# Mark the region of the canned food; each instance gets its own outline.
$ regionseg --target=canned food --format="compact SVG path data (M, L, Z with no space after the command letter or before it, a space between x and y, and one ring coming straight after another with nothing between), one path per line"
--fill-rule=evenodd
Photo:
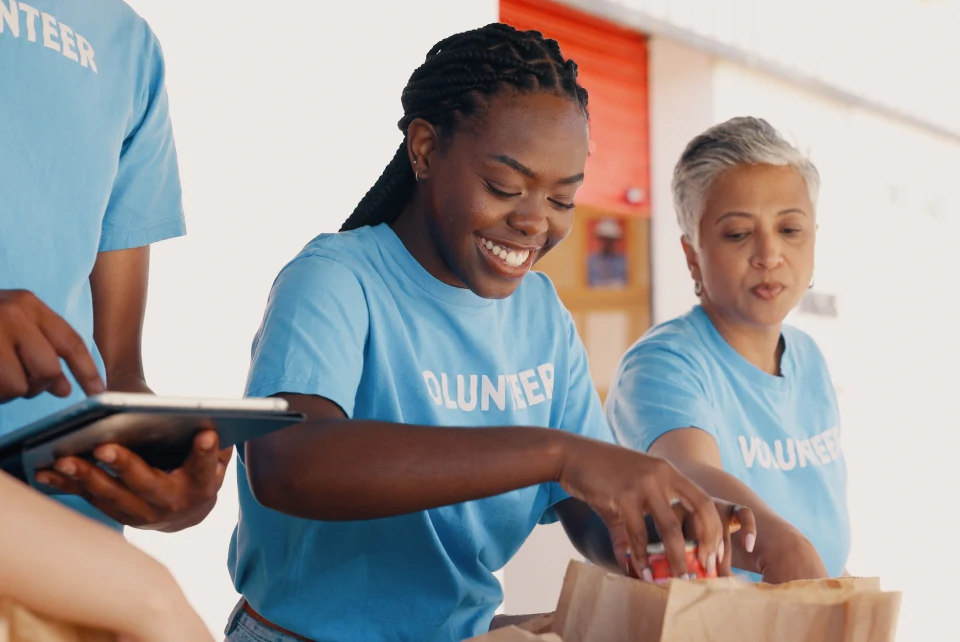
M648 565L651 570L654 582L661 583L668 581L673 576L663 543L658 542L647 545ZM686 554L687 574L694 579L702 579L716 577L716 573L710 576L700 563L698 557L698 547L695 541L686 541Z

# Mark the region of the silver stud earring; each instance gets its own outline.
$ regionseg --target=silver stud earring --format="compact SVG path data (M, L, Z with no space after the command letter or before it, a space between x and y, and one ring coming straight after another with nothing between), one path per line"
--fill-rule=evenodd
M420 182L419 173L419 169L415 166L418 164L418 160L416 158L413 160L413 164L415 167L415 181Z

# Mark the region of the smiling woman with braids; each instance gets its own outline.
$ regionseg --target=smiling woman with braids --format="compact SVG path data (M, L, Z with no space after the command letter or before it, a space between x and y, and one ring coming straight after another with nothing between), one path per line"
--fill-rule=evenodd
M593 562L648 578L645 517L651 514L666 542L676 575L687 573L681 525L670 503L682 504L705 566L728 570L728 518L738 516L744 536L755 533L751 511L713 500L664 461L613 445L573 322L548 279L529 268L570 233L575 194L583 178L588 145L587 92L577 84L577 65L563 58L556 41L496 24L445 39L431 50L402 93L404 143L338 234L321 234L279 273L254 345L247 394L284 396L311 421L247 444L238 469L241 515L231 548L230 569L241 600L227 628L228 640L454 641L485 632L503 595L494 573L508 562L537 524L560 519L575 545Z

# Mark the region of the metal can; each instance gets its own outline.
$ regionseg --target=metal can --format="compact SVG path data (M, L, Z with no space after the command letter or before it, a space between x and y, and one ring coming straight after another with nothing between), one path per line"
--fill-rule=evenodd
M651 570L654 582L661 583L671 580L673 576L663 543L652 543L647 546L648 564ZM700 563L698 557L698 546L696 541L686 541L686 555L687 573L693 579L705 579L711 577L716 577L716 573L710 576Z

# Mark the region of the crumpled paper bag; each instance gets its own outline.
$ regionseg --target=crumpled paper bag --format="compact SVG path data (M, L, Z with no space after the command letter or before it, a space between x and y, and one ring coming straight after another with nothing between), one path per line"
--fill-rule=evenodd
M550 613L534 617L517 625L502 628L483 635L472 638L467 642L564 642L555 634L550 632L554 618L554 614Z
M467 642L564 642L561 638L553 633L547 633L539 634L525 630L517 626L511 626L493 630L495 631L476 637L472 638Z
M33 613L11 601L0 599L0 642L116 642L115 635L50 620Z
M578 562L570 562L551 630L560 635L565 642L686 642L692 640L718 642L894 642L901 594L881 591L877 578L850 578L816 581L804 581L775 586L748 583L729 578L700 581L672 581L665 585L653 585L608 573L602 569Z
M665 615L661 642L697 639L736 640L740 642L803 642L810 640L825 642L895 642L901 597L900 593L882 592L876 578L842 579L771 586L742 583L727 587L695 582L675 582L671 587Z

